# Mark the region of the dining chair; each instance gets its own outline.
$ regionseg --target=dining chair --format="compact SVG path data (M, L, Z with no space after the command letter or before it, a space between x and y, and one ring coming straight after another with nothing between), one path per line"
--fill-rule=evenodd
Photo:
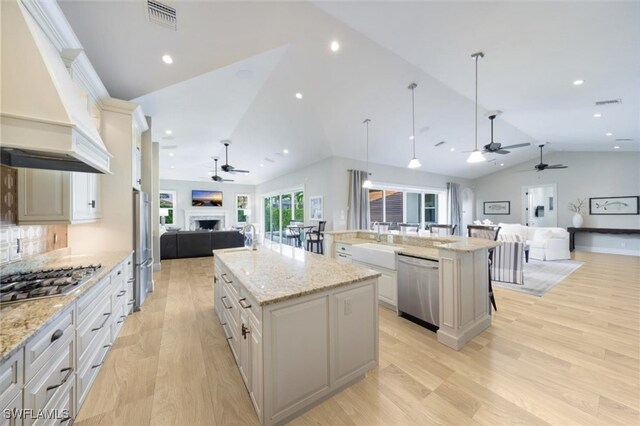
M429 226L429 230L432 235L443 236L445 236L454 235L457 225L441 224L432 224L430 225Z
M489 240L497 241L498 235L501 228L500 226L495 226L491 225L487 226L483 225L468 225L468 236L474 238L488 239ZM488 268L488 279L489 295L491 303L496 311L497 311L496 303L492 288L492 280L491 267L493 260L494 248L489 249Z
M420 225L419 224L407 223L399 223L398 226L400 230L400 234L405 234L403 235L411 234L415 233L416 235L418 233Z
M324 234L325 229L327 221L319 221L318 228L317 230L312 229L307 233L306 237L307 251L313 251L313 246L316 245L316 253L324 254L323 250Z
M299 247L300 243L301 230L300 228L296 226L292 226L294 224L289 224L293 227L287 227L286 233L285 234L287 242L287 244L290 244Z

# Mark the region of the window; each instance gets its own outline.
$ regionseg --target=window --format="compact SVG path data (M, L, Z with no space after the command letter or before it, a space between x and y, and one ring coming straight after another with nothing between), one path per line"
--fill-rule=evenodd
M251 212L249 208L249 195L245 194L236 194L236 223L241 224L247 223Z
M300 190L294 190L290 191L280 191L272 195L264 196L264 204L262 213L264 216L264 232L265 238L278 242L283 241L288 226L293 222L304 222L304 191Z
M412 191L399 188L373 188L369 190L369 198L370 216L371 222L390 222L390 229L398 229L397 224L402 223L407 223L420 224L421 229L428 229L429 224L442 222L444 223L447 212L442 210L446 204L444 198L446 194L445 190L419 191Z
M174 211L176 207L176 191L161 190L159 193L159 209L160 223L166 225L175 225L175 220Z

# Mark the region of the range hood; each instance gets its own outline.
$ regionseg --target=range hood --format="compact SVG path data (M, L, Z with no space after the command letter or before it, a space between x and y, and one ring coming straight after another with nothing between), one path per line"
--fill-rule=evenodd
M63 61L60 54L24 6L20 0L2 0L1 5L1 76L0 133L1 163L9 166L100 173L110 173L110 161L111 157L94 125L86 104Z

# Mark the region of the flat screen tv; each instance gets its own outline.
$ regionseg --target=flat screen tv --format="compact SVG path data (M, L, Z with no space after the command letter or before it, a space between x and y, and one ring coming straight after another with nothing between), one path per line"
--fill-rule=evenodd
M222 207L223 204L222 191L200 190L192 190L192 207Z

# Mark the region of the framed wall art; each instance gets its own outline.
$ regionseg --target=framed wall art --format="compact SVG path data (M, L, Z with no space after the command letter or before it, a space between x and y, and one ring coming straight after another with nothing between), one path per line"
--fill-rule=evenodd
M589 215L636 215L640 214L640 196L620 196L616 197L599 197L589 198Z
M483 215L510 215L510 201L489 201L483 203Z

